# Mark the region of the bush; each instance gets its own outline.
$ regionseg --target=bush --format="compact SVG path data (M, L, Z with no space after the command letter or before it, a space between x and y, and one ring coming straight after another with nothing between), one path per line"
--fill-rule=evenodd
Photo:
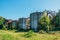
M60 31L51 31L49 32L47 33L49 34L60 34Z
M6 24L5 26L4 24L2 29L4 30L7 30Z
M31 37L32 37L32 36L34 32L34 31L31 30L29 31L24 35L26 38Z
M43 30L40 30L39 33L44 34L47 32Z
M11 30L17 29L15 27L15 26L11 26Z

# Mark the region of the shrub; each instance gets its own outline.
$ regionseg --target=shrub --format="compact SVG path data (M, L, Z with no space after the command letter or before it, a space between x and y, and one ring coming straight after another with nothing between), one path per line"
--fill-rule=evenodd
M60 31L51 31L49 32L47 33L49 34L60 34Z
M4 24L2 29L4 30L7 30L6 24L5 26Z
M39 33L44 34L47 32L43 30L40 30Z
M12 31L13 30L16 29L15 26L11 26Z
M26 38L31 37L33 37L31 36L35 33L31 30L29 31L24 35Z

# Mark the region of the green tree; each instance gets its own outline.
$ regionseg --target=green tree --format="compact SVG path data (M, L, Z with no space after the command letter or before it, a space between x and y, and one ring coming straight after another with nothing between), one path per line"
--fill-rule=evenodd
M56 17L53 19L55 19L54 24L55 22L54 26L55 24L55 30L60 30L60 9L57 13Z
M3 23L4 25L5 18L1 17L0 18L0 29L3 28Z
M5 19L2 17L0 17L0 25L2 25L3 24Z
M44 16L43 14L39 21L39 25L42 25L40 26L41 28L42 29L48 31L50 30L50 26L49 28L50 24L50 18L48 16L46 12L45 11Z

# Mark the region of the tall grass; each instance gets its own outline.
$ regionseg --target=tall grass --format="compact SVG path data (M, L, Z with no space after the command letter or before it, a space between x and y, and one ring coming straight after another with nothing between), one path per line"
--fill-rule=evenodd
M0 30L0 40L60 40L60 34L59 33L55 34L44 34L34 33L32 34L37 34L35 36L31 35L33 36L27 38L23 36L28 32L19 32L17 33L13 31L8 31ZM29 33L29 35L30 35L30 34Z

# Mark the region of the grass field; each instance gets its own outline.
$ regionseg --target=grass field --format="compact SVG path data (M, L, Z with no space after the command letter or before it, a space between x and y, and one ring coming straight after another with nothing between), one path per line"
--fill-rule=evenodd
M18 32L10 31L0 30L0 40L60 40L60 34L59 33L53 34L44 34L35 33L33 34L37 34L33 36L28 38L24 37L24 34L27 32Z

